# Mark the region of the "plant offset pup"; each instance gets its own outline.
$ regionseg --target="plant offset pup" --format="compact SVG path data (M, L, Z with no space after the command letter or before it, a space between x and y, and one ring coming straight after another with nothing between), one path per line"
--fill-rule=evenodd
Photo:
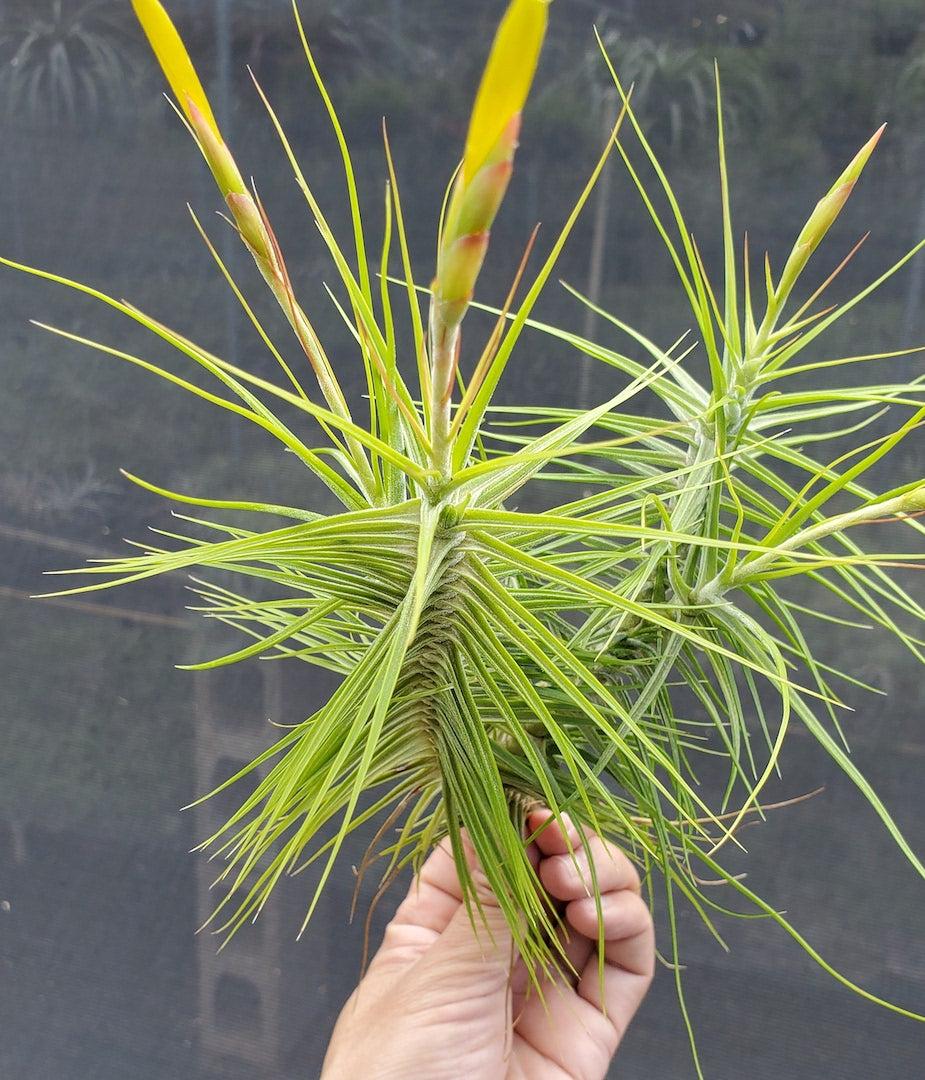
M722 865L722 856L745 817L756 812L792 719L803 723L860 789L917 872L925 869L847 754L838 731L836 673L812 657L803 626L817 613L779 585L794 575L898 641L923 661L922 644L903 627L925 614L895 579L893 566L920 560L925 487L918 483L875 494L864 486L865 473L925 420L922 384L890 382L806 391L796 375L849 369L875 356L803 361L802 351L915 253L840 307L815 311L821 289L799 307L790 298L808 261L843 207L880 136L873 135L813 211L779 274L768 264L757 288L734 248L719 114L724 267L722 289L713 289L675 198L625 98L621 122L560 236L518 306L510 296L480 354L467 360L460 332L513 164L521 118L546 28L548 0L512 0L500 25L475 102L463 158L444 206L431 289L421 291L412 272L390 158L385 239L372 274L348 147L303 35L303 45L342 151L354 231L349 252L335 239L268 102L267 108L341 280L340 306L366 375L368 402L357 416L292 285L283 253L259 200L241 177L180 39L158 0L132 2L227 207L228 215L286 316L313 374L313 389L273 344L230 276L230 284L284 376L278 385L225 362L131 307L81 284L29 270L90 294L148 328L215 378L214 393L133 355L59 331L142 367L268 431L325 483L344 509L338 513L186 496L143 485L192 506L253 513L254 529L192 518L215 539L170 536L170 546L76 571L98 578L73 592L100 589L174 570L213 568L258 580L260 600L197 581L203 611L240 631L250 642L204 668L255 656L296 658L334 670L342 679L328 702L260 757L258 787L208 845L226 858L222 877L247 898L223 920L229 932L260 910L278 879L317 859L323 867L306 922L350 832L377 819L385 883L448 835L474 920L480 917L459 834L465 828L530 968L537 973L559 963L553 915L540 901L524 838L525 813L539 802L617 841L639 862L650 890L663 884L677 971L676 901L687 899L708 924L717 905L701 881L720 879L824 962L783 918ZM703 383L684 366L691 346L664 349L608 315L649 357L649 366L531 318L534 305L612 147L617 149L678 272L708 364ZM492 409L492 395L521 335L528 327L562 349L566 364L592 357L626 376L620 394L592 409ZM907 522L917 553L877 555L863 550L849 527L886 518ZM826 442L864 429L887 403L905 418L896 431L836 455ZM697 786L696 757L703 750L728 761L728 784L715 804ZM522 488L539 476L549 489L576 492L542 513L514 509ZM327 438L315 446L273 411L276 402ZM662 401L663 418L629 411L642 389ZM662 213L636 170L640 150L657 179ZM398 349L396 296L406 310L413 349Z

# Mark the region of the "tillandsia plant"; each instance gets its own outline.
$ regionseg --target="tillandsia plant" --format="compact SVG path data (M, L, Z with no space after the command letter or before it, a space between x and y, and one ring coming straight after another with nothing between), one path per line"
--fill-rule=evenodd
M669 927L665 954L681 981L676 904L688 901L710 927L720 907L703 880L724 881L730 893L781 926L841 982L878 1001L829 967L789 922L722 862L744 820L758 813L792 721L802 723L858 787L919 875L925 868L848 754L839 732L837 673L814 657L806 625L831 598L924 661L923 644L910 629L925 613L897 580L896 567L920 562L925 483L876 492L865 486L865 475L925 421L922 381L838 385L838 375L882 356L805 359L806 349L902 266L920 246L844 304L819 307L830 278L803 303L792 299L807 264L838 216L881 136L873 135L815 207L779 273L766 260L757 284L737 250L730 213L721 110L717 107L722 219L722 285L712 284L673 192L612 69L625 107L572 213L519 301L519 278L470 360L460 333L512 169L523 110L546 31L548 0L512 0L500 24L475 101L462 158L440 216L435 279L424 289L413 272L389 144L385 237L372 266L349 148L295 12L305 53L340 146L354 232L347 247L335 237L268 100L266 107L339 276L338 308L352 334L368 393L362 416L349 400L287 272L285 253L254 190L243 181L180 38L158 0L132 0L188 126L217 183L231 221L290 324L305 361L286 361L211 245L215 260L283 375L277 383L230 364L134 308L80 283L19 266L89 294L152 332L215 379L212 390L135 355L59 330L55 332L128 361L265 430L329 488L339 512L178 494L137 479L145 488L198 509L191 535L168 534L165 546L69 572L92 576L70 592L88 592L180 570L221 571L221 585L194 580L201 610L242 634L242 648L200 667L215 667L251 657L289 658L333 670L341 679L328 701L224 786L254 771L257 786L207 847L225 859L220 877L231 886L217 923L228 933L259 913L280 878L318 860L321 869L306 923L349 835L365 823L380 822L375 846L385 884L448 836L473 920L479 907L460 835L466 831L530 970L538 976L565 961L525 849L525 816L540 803L616 841L637 861L652 896L663 890ZM602 311L648 360L642 362L535 319L533 308L608 155L619 154L677 271L707 364L704 382L689 371L686 338L666 348ZM621 373L622 390L594 408L497 408L492 397L521 337L529 329L579 361L589 358ZM851 527L885 520L906 524L911 553L867 552ZM697 784L701 752L725 759L729 781L714 803ZM514 508L525 485L537 480L568 495L540 512ZM906 418L888 437L863 434L887 404ZM809 372L833 377L830 388L806 391L799 377ZM322 435L316 446L282 412ZM403 310L411 347L401 347L397 321ZM786 585L793 576L806 582L798 601ZM640 153L656 189L641 177Z

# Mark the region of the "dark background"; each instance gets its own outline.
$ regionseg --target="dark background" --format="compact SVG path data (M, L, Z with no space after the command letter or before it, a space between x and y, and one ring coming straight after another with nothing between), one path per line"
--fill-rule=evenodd
M45 569L69 567L171 524L170 506L125 481L120 466L172 490L324 507L324 496L262 439L141 371L33 328L30 317L158 357L156 347L87 298L4 268L0 273L0 1070L2 1080L165 1080L215 1077L284 1080L316 1076L333 1020L360 972L364 920L347 919L362 842L345 857L309 930L295 941L312 882L297 877L222 954L208 931L194 936L217 897L207 889L217 869L189 850L221 822L230 796L179 813L273 737L267 721L299 722L323 700L331 684L308 668L254 663L216 676L176 671L172 665L223 652L223 635L189 613L183 578L83 598L36 601ZM779 263L806 215L847 161L883 119L891 126L816 270L820 281L863 232L872 236L835 289L843 297L925 235L925 31L919 0L556 1L510 195L498 221L479 298L499 302L535 221L553 238L602 145L607 83L591 30L596 21L625 77L638 83L636 107L668 169L709 266L720 255L711 61L718 56L726 101L736 228ZM188 219L188 201L246 284L250 273L214 212L219 202L201 161L169 107L129 5L0 1L0 255L81 280L132 302L237 362L270 371ZM355 151L370 236L377 236L385 174L379 123L386 113L420 281L430 280L434 229L446 181L462 146L468 106L502 0L302 1L303 18ZM925 1013L925 885L902 860L861 797L805 735L794 733L773 798L825 791L747 831L749 884L781 909L829 961L870 991ZM727 954L685 913L682 918L685 989L706 1075L713 1080L912 1080L925 1074L925 1027L862 1002L766 922L723 922ZM331 222L346 221L336 148L298 46L287 1L177 0L169 5L204 75L224 132L246 175L254 174L303 297L345 382L360 393L360 372L321 284L333 276L245 71L249 64L275 104ZM828 626L818 650L888 694L856 694L846 728L855 756L920 854L924 749L920 668L874 634ZM619 166L606 179L606 216L592 203L566 253L559 274L666 346L687 328L680 289ZM613 1068L614 1077L683 1080L694 1075L670 971L663 969ZM912 346L925 340L922 267L915 264L835 330L831 355ZM506 401L602 400L606 379L576 379L550 342L532 343L512 365L502 391ZM541 315L625 348L611 327L590 325L573 298L551 285ZM908 439L886 487L923 475L923 440ZM915 354L895 362L911 378L923 363ZM373 935L398 898L397 890L378 908ZM359 911L366 911L375 883L364 881ZM478 315L470 315L469 341L479 341Z

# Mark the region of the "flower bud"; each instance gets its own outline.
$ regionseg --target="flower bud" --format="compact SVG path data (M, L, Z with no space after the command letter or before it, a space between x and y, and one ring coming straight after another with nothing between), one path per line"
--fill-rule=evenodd
M257 260L269 271L276 265L274 250L260 211L248 190L232 155L222 138L207 98L186 50L173 24L158 0L133 0L134 9L173 91L190 124L201 151L227 204L241 236Z
M271 242L261 213L253 197L248 193L231 192L225 198L241 237L255 258L267 264L268 269L276 265L276 261L273 246Z
M514 143L507 157L496 162L488 161L474 176L471 182L464 189L459 181L454 189L445 225L445 235L451 238L490 229L507 188L513 169L513 151ZM521 118L519 113L508 126L519 128Z
M195 103L187 96L186 111L203 155L223 196L227 199L231 193L247 194L247 190L238 168L228 148L215 127L208 122Z
M905 493L902 498L902 512L915 513L925 511L925 483Z
M819 201L800 233L784 267L777 290L779 296L789 293L809 259L841 212L886 126L882 125L858 152L824 197Z

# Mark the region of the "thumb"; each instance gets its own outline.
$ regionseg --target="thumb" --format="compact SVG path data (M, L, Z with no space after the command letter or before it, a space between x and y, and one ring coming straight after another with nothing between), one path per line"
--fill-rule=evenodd
M454 982L460 979L471 985L471 992L485 994L496 988L506 989L514 959L511 930L467 836L463 835L463 843L474 889L468 903L460 903L440 938L429 951L429 958L436 964L454 965Z

